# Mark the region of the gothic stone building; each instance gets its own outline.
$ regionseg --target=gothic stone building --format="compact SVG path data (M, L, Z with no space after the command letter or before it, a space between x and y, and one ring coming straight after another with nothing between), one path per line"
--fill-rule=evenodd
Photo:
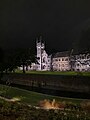
M69 55L70 53L68 51L64 52L58 52L54 54L48 55L45 50L45 46L44 42L43 44L41 40L37 40L36 44L37 52L37 61L38 59L37 69L35 70L40 71L51 71L49 70L56 71L66 71L70 70L71 66L70 68L70 60Z
M36 42L37 54L37 61L38 59L37 69L35 70L40 71L50 71L51 67L51 56L48 56L48 55L45 50L45 45L46 44L42 43L41 38L39 41L38 38Z
M71 55L71 52L69 51L59 52L49 55L46 53L45 48L45 44L41 41L43 40L37 40L36 44L37 52L38 63L36 69L38 71L51 71L49 70L56 71L72 71L70 70L77 71L90 71L90 54L88 53L85 54Z
M71 52L67 51L63 52L59 52L49 55L47 53L45 49L45 44L46 43L42 42L41 38L38 40L37 38L36 45L37 53L36 57L37 55L37 60L38 64L32 63L31 66L28 66L28 70L44 71L72 71L70 70L77 71L90 71L90 54L88 53L84 54L72 55ZM19 68L22 69L22 68L23 67Z
M70 62L70 58L69 55L70 57L70 52L66 51L64 52L59 52L54 54L52 60L52 65L53 71L69 71L71 68Z
M88 53L84 54L82 54L74 55L73 59L74 57L73 62L74 60L73 69L75 71L90 71L90 54Z

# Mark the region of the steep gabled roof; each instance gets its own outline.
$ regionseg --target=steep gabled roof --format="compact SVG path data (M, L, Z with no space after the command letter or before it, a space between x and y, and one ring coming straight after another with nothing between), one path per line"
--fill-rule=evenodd
M70 56L70 51L65 51L63 52L58 52L54 54L53 53L53 58L62 57L66 57Z

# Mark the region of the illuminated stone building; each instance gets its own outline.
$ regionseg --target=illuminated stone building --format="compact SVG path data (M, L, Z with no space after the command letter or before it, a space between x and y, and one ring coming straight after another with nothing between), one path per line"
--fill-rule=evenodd
M71 69L70 64L70 58L69 60L70 56L69 58L70 52L66 51L67 52L58 52L54 54L48 55L45 50L45 45L43 41L42 43L41 37L38 41L38 38L36 42L37 54L37 61L38 59L37 69L35 70L40 71L51 71L49 70L56 71L69 71Z
M28 70L44 71L90 71L90 55L89 53L85 54L83 54L71 55L72 52L67 51L54 53L55 54L48 55L45 49L45 42L42 42L42 38L40 36L40 38L36 40L36 44L37 54L36 53L37 59L37 64L33 63L32 62L31 66L28 66ZM20 67L20 70L22 70L22 67Z
M47 53L45 49L45 43L43 42L42 41L41 37L38 41L38 38L36 42L37 53L37 57L38 63L35 68L36 68L37 71L72 71L70 70L77 71L90 71L90 55L89 53L85 54L73 55L72 56L70 51L59 52L49 55Z
M37 67L37 71L50 71L51 67L51 56L48 55L45 50L45 43L43 43L41 37L40 37L39 41L38 38L36 42L37 54L37 58L38 62Z
M74 66L73 67L74 71L90 71L90 54L88 53L84 54L79 54L74 56Z
M53 55L52 61L52 65L53 71L69 71L71 68L70 63L70 59L69 55L70 57L70 52L66 51L64 52L58 52Z

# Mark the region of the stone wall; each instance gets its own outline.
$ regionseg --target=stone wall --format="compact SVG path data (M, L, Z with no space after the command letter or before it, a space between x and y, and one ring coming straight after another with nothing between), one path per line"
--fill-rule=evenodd
M44 75L36 74L6 74L8 75L4 75L2 79L2 80L6 81L10 81L8 82L18 84L25 85L35 87L39 87L51 89L58 90L70 91L79 92L88 92L86 93L90 92L90 77L84 76L78 76L80 75L74 76L69 76L53 75L46 75L42 74Z

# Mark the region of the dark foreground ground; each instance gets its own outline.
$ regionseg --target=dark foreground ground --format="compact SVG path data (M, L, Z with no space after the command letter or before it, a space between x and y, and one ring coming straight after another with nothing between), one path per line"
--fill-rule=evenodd
M89 113L90 111L88 111L89 109L88 110L86 109L82 110L84 109L80 110L71 109L61 110L56 110L50 109L52 110L36 109L35 107L31 107L25 104L22 104L18 102L19 103L14 102L10 102L4 101L0 99L0 120L90 120L90 115Z
M90 100L82 99L76 99L64 98L42 94L36 92L26 91L28 90L13 87L4 85L0 85L0 120L90 120ZM50 108L54 107L54 109L47 109L45 108ZM60 109L55 109L58 107Z

